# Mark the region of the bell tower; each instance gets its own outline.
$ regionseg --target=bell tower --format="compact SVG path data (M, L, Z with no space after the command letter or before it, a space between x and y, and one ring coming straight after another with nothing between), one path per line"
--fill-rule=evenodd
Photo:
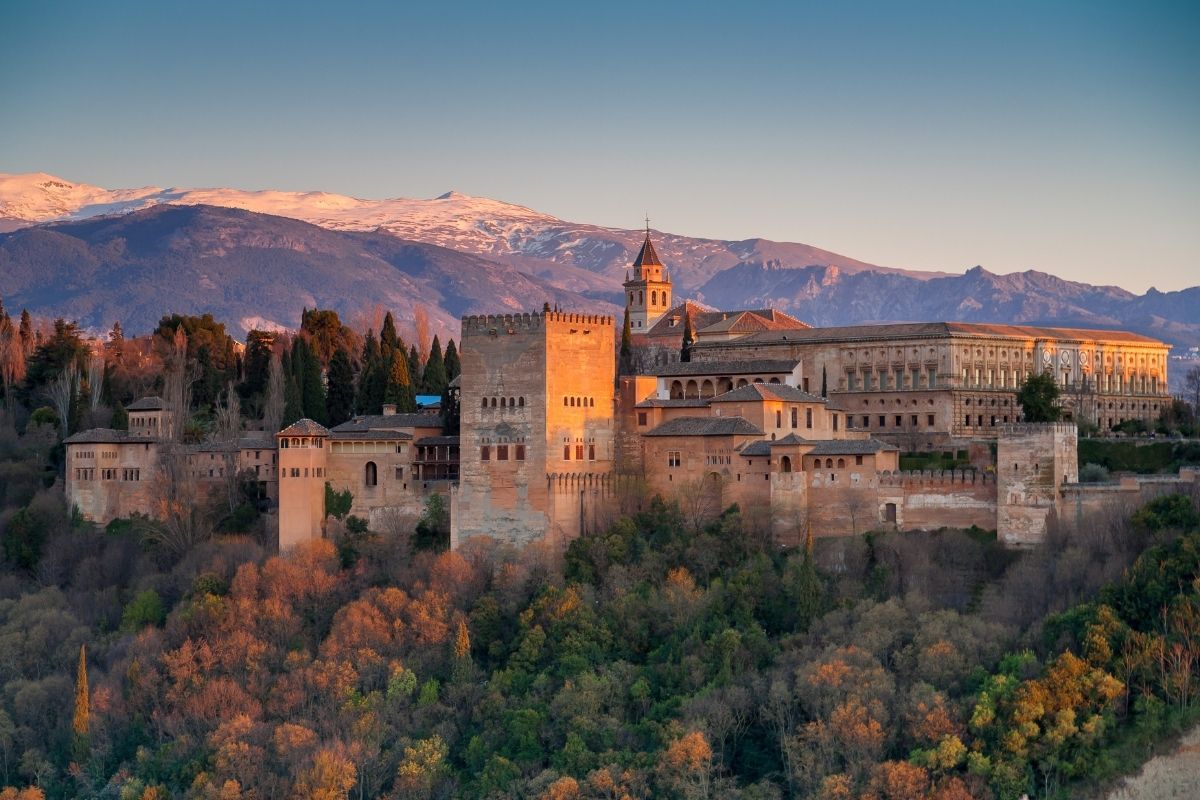
M632 333L645 333L672 307L671 284L669 274L659 258L651 241L649 223L647 218L645 239L632 267L632 278L628 273L624 285Z

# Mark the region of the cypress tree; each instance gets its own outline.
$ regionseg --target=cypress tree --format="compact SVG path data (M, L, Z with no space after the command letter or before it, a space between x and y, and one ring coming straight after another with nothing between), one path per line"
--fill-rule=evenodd
M695 339L690 314L685 305L685 322L680 360L682 362L690 362L691 352Z
M397 352L393 356L389 367L384 395L384 402L396 404L398 412L412 412L416 410L415 398L408 366L408 362L403 353Z
M454 340L450 339L446 348L444 356L445 369L448 381L451 381L459 375L461 371L461 367L457 348Z
M74 713L72 727L74 733L79 737L86 737L89 732L90 724L90 695L87 672L86 651L86 645L81 645L79 655L75 692Z
M328 385L326 397L326 418L329 425L336 425L348 420L353 415L355 394L353 366L348 353L339 347L331 357L327 380Z
M625 308L619 356L618 374L623 375L628 375L634 373L633 366L632 339L629 306Z
M128 430L129 420L129 415L123 404L118 400L113 408L113 412L111 426L114 430Z
M286 381L284 395L285 400L283 417L281 423L284 428L290 425L304 416L301 391L294 375L289 375Z
M385 358L401 346L399 338L392 313L390 311L386 313L383 323L380 336L380 344L382 353Z
M27 309L23 309L21 314L19 328L19 335L24 352L27 356L33 351L35 344L35 337L33 329L31 317Z
M827 385L827 373L826 368L823 364L822 371L821 394L823 398L828 398Z
M415 344L409 348L408 355L408 368L410 379L410 384L414 392L416 392L423 372L423 368L420 355L417 350Z
M421 383L421 388L423 393L442 395L447 387L448 379L441 347L438 337L435 335L432 342L430 353L425 365Z

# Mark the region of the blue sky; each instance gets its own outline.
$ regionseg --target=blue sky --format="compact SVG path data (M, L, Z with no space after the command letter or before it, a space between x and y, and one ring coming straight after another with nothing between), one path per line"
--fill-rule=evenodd
M44 171L108 187L159 186L320 189L364 197L430 197L451 189L515 202L576 221L635 228L648 210L655 228L691 235L800 241L887 266L961 271L978 263L997 273L1036 268L1078 280L1168 291L1200 282L1200 2L1099 2L545 3L8 2L0 6L0 172Z

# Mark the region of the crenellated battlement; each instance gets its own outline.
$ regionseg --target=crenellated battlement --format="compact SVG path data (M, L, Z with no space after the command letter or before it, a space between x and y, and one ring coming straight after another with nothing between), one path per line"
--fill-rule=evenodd
M1071 434L1077 432L1077 425L1072 422L1058 422L1030 423L1010 423L997 426L1001 436L1033 435L1051 433Z
M473 334L492 335L502 333L530 332L544 330L548 324L580 324L613 327L616 319L610 315L602 315L555 311L543 311L508 314L470 315L461 318L463 335Z
M975 470L905 470L901 471L883 471L877 473L879 486L907 488L980 486L995 484L995 476L987 472Z

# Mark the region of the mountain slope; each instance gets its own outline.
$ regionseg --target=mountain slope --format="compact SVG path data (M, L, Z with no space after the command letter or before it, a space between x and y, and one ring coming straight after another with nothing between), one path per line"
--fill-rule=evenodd
M331 231L297 220L225 208L162 205L112 217L32 227L0 235L0 293L8 307L27 307L35 313L74 318L90 328L105 328L118 319L128 331L144 331L154 326L162 314L209 312L242 331L256 324L297 325L303 307L333 308L346 318L379 304L410 320L417 305L425 307L436 330L457 337L460 314L528 310L548 302L570 307L597 306L597 302L557 288L505 265L423 243L407 242L387 234Z

